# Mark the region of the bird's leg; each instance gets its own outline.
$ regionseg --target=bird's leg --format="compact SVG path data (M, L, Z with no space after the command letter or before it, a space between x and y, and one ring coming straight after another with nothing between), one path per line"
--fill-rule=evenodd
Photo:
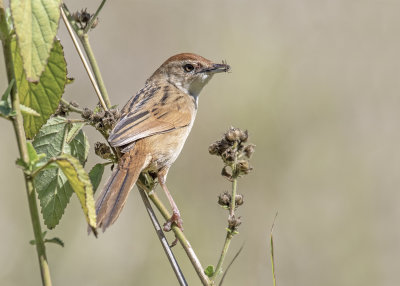
M163 171L165 172L159 172L158 175L158 180L160 185L164 191L169 201L172 208L173 213L170 219L169 218L163 227L164 231L170 231L172 223L176 223L177 226L182 230L183 230L183 222L181 218L180 213L165 183L166 179L166 176L168 171Z

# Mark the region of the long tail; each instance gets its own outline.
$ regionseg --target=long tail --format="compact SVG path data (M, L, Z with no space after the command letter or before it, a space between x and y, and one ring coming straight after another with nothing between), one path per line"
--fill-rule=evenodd
M117 168L113 172L103 189L100 195L96 201L97 227L102 227L103 232L112 224L116 221L125 204L130 191L136 182L145 164L145 157L134 155L134 149L123 155Z

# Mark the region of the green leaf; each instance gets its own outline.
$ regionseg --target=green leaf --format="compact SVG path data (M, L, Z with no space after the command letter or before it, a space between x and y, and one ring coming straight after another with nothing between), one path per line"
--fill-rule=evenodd
M16 84L21 104L38 112L41 115L38 117L27 114L23 114L24 120L24 127L27 138L32 139L41 127L50 117L56 110L59 104L60 99L64 91L67 76L66 64L63 53L63 49L59 41L55 41L54 46L52 50L46 67L38 83L32 83L27 80L24 73L22 63L22 59L19 53L19 49L14 37L11 42L11 48L13 52L14 70L16 80Z
M215 269L214 271L214 267L213 265L209 265L204 271L205 273L208 277L212 277L214 273Z
M33 163L37 161L38 159L38 155L36 151L31 142L27 142L27 146L28 154L30 162L31 163Z
M76 138L75 137L79 132L86 124L87 123L84 122L80 123L73 123L71 128L67 136L67 143L70 143L72 139Z
M44 242L47 243L52 243L62 246L60 247L64 247L64 242L59 238L57 237L56 237L49 239L45 239Z
M3 94L0 103L0 114L3 116L7 117L12 115L13 114L11 104L8 100L11 90L16 80L12 79L7 88Z
M93 193L95 193L101 181L104 171L104 164L100 164L100 163L94 166L89 173L89 175L93 188Z
M7 88L3 94L1 100L3 101L7 101L8 97L9 96L13 86L14 86L15 80L16 79L12 79L9 84Z
M73 189L62 171L57 167L56 169L52 168L47 168L39 173L35 177L35 184L37 191L45 224L50 229L55 227L59 222L61 218L73 192ZM76 137L72 140L70 144L64 143L66 135L71 125L68 120L62 117L55 117L50 119L40 130L32 143L38 153L45 153L47 160L59 156L62 152L73 155L79 158L81 164L83 165L87 158L89 144L86 137L81 130Z
M80 202L88 223L91 227L96 228L96 214L92 186L88 175L85 171L80 163L76 158L68 154L64 154L56 158L56 162L63 172L68 179L69 182L77 196Z
M89 150L90 146L89 142L86 136L81 129L76 136L72 139L66 147L64 151L66 153L70 154L75 157L79 159L80 163L84 166L88 157ZM68 134L69 134L71 130L70 130ZM67 134L67 138L68 140L68 136ZM68 149L69 146L69 151Z
M23 60L23 67L25 71L26 77L29 81L38 81L42 73L44 72L57 31L60 14L59 8L61 0L11 0L10 3L12 17L20 48L20 53Z
M17 163L15 164L23 168L23 169L27 169L30 167L20 158L18 158L15 163Z
M22 104L20 104L20 109L22 113L22 114L27 115L36 116L34 117L38 117L41 115L38 112L33 109Z
M10 103L7 101L2 100L1 102L0 100L0 112L1 116L8 117L8 116L12 116L14 114L11 107Z

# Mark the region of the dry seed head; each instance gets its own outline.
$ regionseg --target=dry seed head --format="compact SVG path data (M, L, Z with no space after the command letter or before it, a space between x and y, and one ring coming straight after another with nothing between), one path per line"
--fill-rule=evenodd
M254 144L250 144L246 146L243 151L244 151L244 153L247 158L251 158L251 157L255 150L255 146Z
M83 9L85 10L82 9L80 15L80 22L85 23L89 22L91 17L90 13L87 12L87 8Z
M236 206L239 206L243 204L244 203L243 196L242 194L237 194L235 197L235 202Z
M248 161L244 160L243 160L239 162L238 163L238 167L240 174L247 174L253 169L250 165Z
M226 166L222 169L221 174L221 175L225 177L229 180L232 180L232 173L230 171L228 166Z
M107 144L99 142L96 142L94 148L95 150L95 154L102 158L103 159L109 159L112 157L112 153L110 148Z
M231 195L227 192L225 192L221 194L218 197L218 204L222 206L227 207L230 205L231 199Z
M238 229L237 228L241 223L241 217L236 218L235 215L231 215L233 216L229 216L228 221L228 228L234 231L234 230Z
M94 112L87 108L84 108L82 113L81 115L83 119L90 120L91 116L92 118L93 113Z
M217 155L219 153L218 144L217 142L213 143L209 146L209 153L212 155Z

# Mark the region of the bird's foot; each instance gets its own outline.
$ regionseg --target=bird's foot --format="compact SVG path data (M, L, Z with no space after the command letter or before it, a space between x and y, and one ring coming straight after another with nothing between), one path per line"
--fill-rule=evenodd
M171 231L172 223L175 223L183 232L183 221L180 215L179 211L173 211L173 214L170 219L168 219L166 223L163 226L163 230L167 232L170 231Z

